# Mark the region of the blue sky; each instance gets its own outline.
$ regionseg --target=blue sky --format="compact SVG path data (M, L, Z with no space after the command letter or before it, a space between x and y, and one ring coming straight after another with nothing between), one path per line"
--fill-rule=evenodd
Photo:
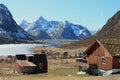
M110 17L112 17L119 9L120 11L120 0L0 0L0 3L2 3L6 5L11 12L13 16L17 23L19 23L24 19L30 22L31 22L40 17L41 16L49 20L54 20L63 21L68 20L68 21L73 23L82 25L82 26L86 27L91 30L97 30L101 28L103 28L102 27Z

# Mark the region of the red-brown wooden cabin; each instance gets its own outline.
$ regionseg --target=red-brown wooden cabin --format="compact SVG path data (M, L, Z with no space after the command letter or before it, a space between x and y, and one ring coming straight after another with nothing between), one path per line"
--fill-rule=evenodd
M48 64L47 59L45 54L26 54L28 55L24 54L18 54L17 56L16 54L14 61L14 65L15 71L17 71L19 73L43 73L48 71Z
M89 64L89 72L93 74L103 74L107 75L108 74L120 72L120 40L110 39L112 40L105 39L107 40L99 40L101 41L96 40L91 46L87 48L85 52L87 54L86 61L87 59L87 64Z

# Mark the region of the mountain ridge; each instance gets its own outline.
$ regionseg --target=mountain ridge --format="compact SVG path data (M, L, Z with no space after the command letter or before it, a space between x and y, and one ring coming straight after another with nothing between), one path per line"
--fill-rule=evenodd
M15 21L12 16L12 15L8 9L4 4L0 4L0 35L10 38L16 39L20 39L27 40L32 39L32 36L31 36L20 27Z
M120 40L120 10L116 13L109 19L108 20L104 26L103 25L102 29L92 36L88 38L84 39L80 41L71 43L67 45L62 46L61 48L68 48L72 49L76 48L87 47L91 44L97 39L99 40L104 39L113 39Z
M46 33L46 36L48 36L48 37L46 37L46 39L74 39L75 41L76 39L83 39L92 35L91 34L88 29L82 26L77 24L73 24L73 23L67 21L61 22L60 21L55 21L56 20L48 21L48 20L41 16L41 17L38 18L37 20L32 23L31 24L27 25L29 27L23 28L24 30L26 30L27 32L30 33L31 35L38 37L39 39L45 39L45 38L43 38L39 36L43 36L40 34L39 33L42 33L38 31L41 31ZM21 23L20 25L25 25ZM39 32L39 33L36 33L36 32ZM36 33L37 35L34 34ZM21 26L22 27L22 26ZM39 34L39 35L38 34ZM40 38L39 38L40 37Z

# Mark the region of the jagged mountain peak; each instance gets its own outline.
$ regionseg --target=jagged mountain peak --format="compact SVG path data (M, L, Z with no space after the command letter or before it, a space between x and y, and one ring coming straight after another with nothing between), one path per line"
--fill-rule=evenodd
M28 23L26 20L22 20L21 24L22 23L26 23L24 24Z
M20 23L21 28L25 30L30 23L25 20L21 20L23 21Z
M66 20L64 21L66 24L71 23L69 21Z
M7 37L17 39L29 39L32 37L20 27L19 26L15 21L12 16L12 15L8 9L4 4L0 4L0 34Z
M3 4L0 4L0 23L4 22L5 20L10 21L10 20L12 17L11 13L10 12L7 7Z
M0 6L5 7L6 7L4 4L0 3Z
M37 19L42 20L47 20L42 16L41 16Z
M12 16L8 9L4 4L0 4L0 12L1 16L9 17L13 17Z
M1 3L0 6L0 10L3 10L8 11L8 9L5 5Z
M49 22L43 17L41 15L36 21L36 23L41 23L41 24Z
M90 37L86 39L78 41L79 42L72 43L64 46L61 48L73 48L71 49L75 48L86 47L87 45L87 47L97 39L99 40L103 40L107 41L108 40L112 40L119 41L120 39L120 10L112 16L106 23L102 28L102 29L98 31L99 32Z
M73 23L66 20L63 22L65 25L73 25Z
M35 22L30 24L28 27L30 29L26 30L32 35L37 37L38 39L38 36L41 40L43 37L43 39L47 38L45 39L76 39L74 40L78 39L82 39L90 36L91 35L89 31L84 27L80 25L76 25L68 21L67 20L62 22L53 20L52 21L48 21L44 18L43 17L39 17ZM41 35L43 31L45 31L43 32L47 35L45 36L50 36L48 37L44 37Z
M4 30L8 31L8 32L12 30L12 31L15 31L18 32L18 30L17 29L18 27L14 28L14 26L12 25L18 26L12 17L12 16L9 10L8 9L4 4L0 4L0 28L2 28ZM13 29L12 29L13 28ZM11 29L11 30L10 30Z

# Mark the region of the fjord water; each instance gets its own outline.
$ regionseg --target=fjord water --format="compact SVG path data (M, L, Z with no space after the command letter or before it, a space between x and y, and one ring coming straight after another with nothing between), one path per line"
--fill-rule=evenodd
M33 52L32 48L37 47L49 46L53 47L54 46L58 46L58 44L3 44L5 45L0 45L0 56L14 55L17 54L32 54Z

